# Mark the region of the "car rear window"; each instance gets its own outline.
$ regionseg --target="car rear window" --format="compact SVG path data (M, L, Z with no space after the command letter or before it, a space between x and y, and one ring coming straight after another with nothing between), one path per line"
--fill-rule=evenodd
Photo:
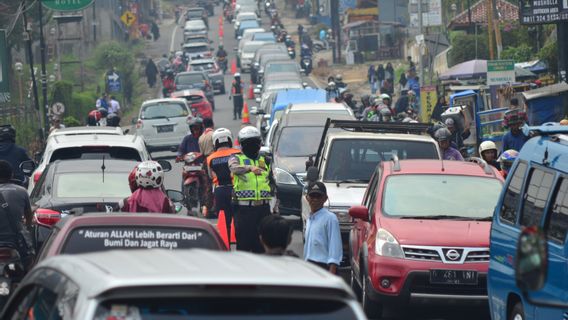
M275 38L273 34L271 33L255 33L252 39L255 41L268 41L275 42Z
M268 64L265 71L265 74L281 72L296 72L298 71L297 66L297 64L289 63L278 64L272 63L274 64Z
M75 254L97 252L118 249L185 249L196 248L216 250L220 249L218 243L211 234L201 229L196 228L178 227L167 227L146 225L140 226L104 226L84 227L73 229L66 239L60 254Z
M190 17L202 17L203 15L203 10L190 10L188 11L187 12L187 16Z
M210 41L206 38L203 38L197 37L195 38L187 38L185 41L185 43L200 43L206 42Z
M318 299L281 298L261 297L236 297L229 295L218 297L174 298L120 299L106 301L99 305L95 313L95 320L108 319L118 310L122 310L124 314L137 315L136 319L159 319L168 320L183 319L206 320L211 319L222 320L226 319L237 320L259 319L290 320L346 320L357 319L356 315L348 305L341 301ZM219 301L222 301L222 307L219 307ZM228 293L232 291L229 286Z
M139 151L137 149L129 147L120 147L98 146L84 146L80 147L61 148L54 151L50 158L50 163L59 160L86 159L103 159L101 158L110 159L128 160L137 161L142 161Z
M243 49L243 52L248 54L253 53L258 49L264 45L264 43L253 43L255 44L249 43L251 44L246 44Z
M188 115L188 111L186 106L182 104L178 103L159 103L157 104L147 105L142 108L140 118L143 120L156 119L160 119L178 117L184 117Z
M184 47L183 50L188 53L197 53L202 52L209 51L208 47L204 45L202 46L196 46Z
M54 195L59 198L125 198L131 195L131 191L128 184L128 176L129 172L101 172L87 172L65 173L59 173L55 175L54 188Z
M175 83L178 84L191 84L200 83L204 81L205 80L205 76L200 73L196 73L192 74L186 74L178 75L175 79Z
M212 62L207 62L209 63L191 63L191 69L195 71L209 71L213 70L215 66L214 65Z

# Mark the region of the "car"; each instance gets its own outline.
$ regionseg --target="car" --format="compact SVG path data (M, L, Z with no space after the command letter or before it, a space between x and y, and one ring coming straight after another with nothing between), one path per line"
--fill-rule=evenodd
M190 72L181 72L176 75L174 80L175 90L178 91L189 89L198 89L202 90L205 94L208 100L211 104L213 111L215 110L214 92L211 83L210 79L207 73L202 71L192 71Z
M32 178L29 182L28 191L31 192L48 164L57 160L77 159L95 157L101 154L107 155L108 159L122 159L138 161L145 161L150 160L151 156L146 147L143 138L136 135L115 135L92 133L91 134L69 135L56 135L51 137L47 142L43 152L39 155L40 159L37 166L32 174ZM93 129L94 132L99 129Z
M205 35L194 35L190 36L186 36L184 40L184 43L180 44L182 45L182 48L184 44L195 43L211 43L210 39Z
M235 39L239 39L238 38L240 35L242 38L242 32L243 34L244 30L254 28L260 28L260 25L258 21L254 20L244 20L246 21L242 21L239 26L235 31Z
M300 82L302 81L298 79L289 80L289 79L285 81L277 81L279 80L272 81L268 83L263 87L262 88L261 93L263 94L267 94L273 92L284 90L294 90L303 89L305 88L304 83ZM257 88L258 89L253 89L253 90L256 95L257 90L261 90Z
M278 203L278 212L282 215L292 215L301 216L301 196L305 181L306 169L305 164L309 156L316 153L319 145L318 139L309 139L305 138L321 136L328 117L340 120L356 120L353 112L343 104L333 103L325 103L321 104L295 104L288 106L279 122L278 129L275 134L272 146L273 163L272 168L275 181Z
M207 12L208 16L213 16L214 14L214 5L213 1L205 0L198 0L196 4L199 7L204 8ZM218 3L217 4L218 6Z
M30 195L34 217L34 231L36 240L39 248L49 233L51 227L63 217L68 215L81 214L85 212L114 212L119 210L119 202L131 195L128 179L129 173L141 162L133 160L116 160L108 158L103 154L99 154L100 158L73 160L58 160L50 164L45 170ZM165 171L170 171L171 165L166 161L159 161Z
M239 58L241 71L244 72L250 72L252 61L257 49L263 46L265 42L261 41L247 41L242 48Z
M276 43L276 39L273 32L257 32L252 35L252 39L250 40L257 41L263 41L267 43Z
M261 58L265 55L269 56L276 55L282 55L286 56L289 61L289 57L287 54L287 50L284 44L280 43L265 43L262 47L257 50L253 59L251 69L251 80L256 84L260 83L258 77L258 71L260 67L260 62Z
M197 21L201 20L207 24L208 16L208 14L204 8L200 7L192 7L187 10L185 15L186 19L186 21L199 20Z
M189 90L176 91L171 94L172 98L182 98L186 100L186 102L190 109L193 116L197 116L201 118L213 118L213 113L211 105L207 99L204 92L200 90L196 89L187 89Z
M279 91L273 91L273 92L262 94L261 97L255 100L260 104L257 106L252 106L249 113L256 116L255 127L260 131L263 138L265 137L268 131L269 127L269 122L270 114L267 114L266 110L270 109L273 103L276 98Z
M0 315L1 319L252 319L325 319L364 320L365 317L352 292L343 280L316 266L293 257L272 257L243 252L227 252L198 249L174 250L157 249L153 250L116 250L76 255L61 255L44 260L26 276ZM223 300L223 306L218 305Z
M301 77L301 71L299 66L296 62L288 60L289 61L271 61L267 62L263 69L261 69L261 74L264 69L264 75L262 75L266 77L273 73L294 73Z
M232 22L234 23L234 29L237 30L242 22L245 21L259 21L259 19L255 12L240 12L235 18Z
M266 31L262 28L251 28L243 31L243 35L241 37L238 41L238 43L237 47L235 47L236 52L237 50L237 67L240 67L240 56L242 51L243 45L252 40L253 34L258 32L262 32Z
M282 83L286 82L293 83L298 83L303 84L303 81L301 75L295 72L272 72L263 77L263 84L256 86L261 88L265 86L269 86L273 83ZM307 82L306 85L307 87Z
M195 59L190 61L188 65L188 71L201 71L207 73L212 84L214 90L218 90L222 94L226 93L225 86L224 75L222 70L219 67L217 63L212 57L208 59Z
M257 9L258 9L257 5L252 3L248 3L246 4L241 4L236 6L235 10L235 14L237 15L241 13L250 12L258 13Z
M568 162L566 158L568 151L568 127L550 123L539 127L528 127L525 134L533 137L525 143L508 174L504 189L495 208L491 229L490 252L488 279L489 306L492 319L565 319L568 308L566 300L568 253ZM539 242L528 241L523 235L527 233L537 234ZM526 278L540 285L523 287L518 285L527 285ZM519 255L528 250L526 259ZM517 243L523 247L517 249Z
M184 39L187 37L198 35L202 35L207 36L208 32L208 29L206 25L203 21L204 20L190 20L185 23L183 32L184 34Z
M496 169L481 160L477 162L430 160L400 160L394 153L387 156L388 161L381 161L370 181L360 206L352 206L348 214L356 220L349 236L349 254L351 262L351 284L353 289L361 294L363 308L369 318L381 317L383 306L393 307L426 302L446 304L487 305L487 271L489 259L489 234L493 209L497 202L503 183L502 177Z
M201 42L197 42L191 43L185 43L182 47L183 52L185 56L189 58L190 60L195 59L208 58L212 57L213 53L211 48L208 43Z
M68 136L93 135L93 134L102 135L124 135L125 133L123 129L119 127L105 126L80 126L76 127L71 127L52 130L48 136L48 140L55 138L53 137Z
M227 251L227 248L216 228L211 224L201 219L178 215L147 213L92 213L81 215L67 216L54 225L49 236L36 259L36 264L50 257L63 254L80 254L120 249L185 249L196 248Z
M169 150L174 146L178 146L188 132L187 118L190 114L190 110L185 99L165 98L167 99L156 99L143 102L139 112L136 128L137 135L143 138L148 149L150 152Z
M272 62L273 63L277 63L281 62L284 63L288 63L292 62L293 63L287 55L282 53L271 53L267 52L262 54L256 67L256 77L255 79L257 84L263 84L263 78L265 74L265 69L267 64ZM286 56L287 60L283 60ZM252 78L252 71L251 76ZM299 65L298 68L299 71Z

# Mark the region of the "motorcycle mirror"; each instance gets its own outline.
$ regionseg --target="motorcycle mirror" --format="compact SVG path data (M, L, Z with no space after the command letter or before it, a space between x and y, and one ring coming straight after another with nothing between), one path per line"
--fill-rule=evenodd
M31 176L36 167L36 165L34 161L32 160L26 160L28 161L23 161L19 166L20 170L27 176Z
M124 131L123 129L123 134L125 134L125 135L129 133L130 131L130 129L125 129Z
M183 202L184 198L184 196L182 192L175 190L173 190L169 189L171 190L166 190L166 194L169 199L173 202L179 203Z
M159 163L162 168L164 172L168 172L171 171L172 167L170 162L165 160L158 160L157 162Z

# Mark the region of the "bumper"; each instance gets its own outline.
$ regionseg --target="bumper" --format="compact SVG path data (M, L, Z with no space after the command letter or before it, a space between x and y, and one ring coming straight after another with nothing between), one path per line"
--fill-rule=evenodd
M279 201L279 205L278 207L280 215L293 215L300 216L301 212L301 208L302 186L298 185L294 185L276 184L277 192L277 197Z
M210 76L210 80L213 88L216 90L220 90L225 87L224 79L223 75L219 75L221 76Z
M369 295L373 300L391 304L426 303L455 304L487 304L487 273L488 263L447 264L436 262L415 261L406 259L386 258L373 255L369 257L369 273L371 284ZM478 271L478 283L473 285L455 284L440 284L430 283L430 269L467 270ZM380 282L384 279L388 279L391 283L390 287L386 288L381 287Z
M240 65L241 63L241 69L243 70L250 71L252 62L252 60L246 59L241 59Z

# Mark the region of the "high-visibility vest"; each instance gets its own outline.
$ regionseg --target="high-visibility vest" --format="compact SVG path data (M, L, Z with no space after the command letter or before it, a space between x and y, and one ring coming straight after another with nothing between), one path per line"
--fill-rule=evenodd
M272 198L270 191L271 191L269 183L269 175L270 169L263 156L260 156L258 160L254 160L249 158L243 154L235 155L239 160L240 165L249 165L259 167L265 170L259 176L252 172L249 172L243 175L234 175L234 192L237 200L268 200Z

